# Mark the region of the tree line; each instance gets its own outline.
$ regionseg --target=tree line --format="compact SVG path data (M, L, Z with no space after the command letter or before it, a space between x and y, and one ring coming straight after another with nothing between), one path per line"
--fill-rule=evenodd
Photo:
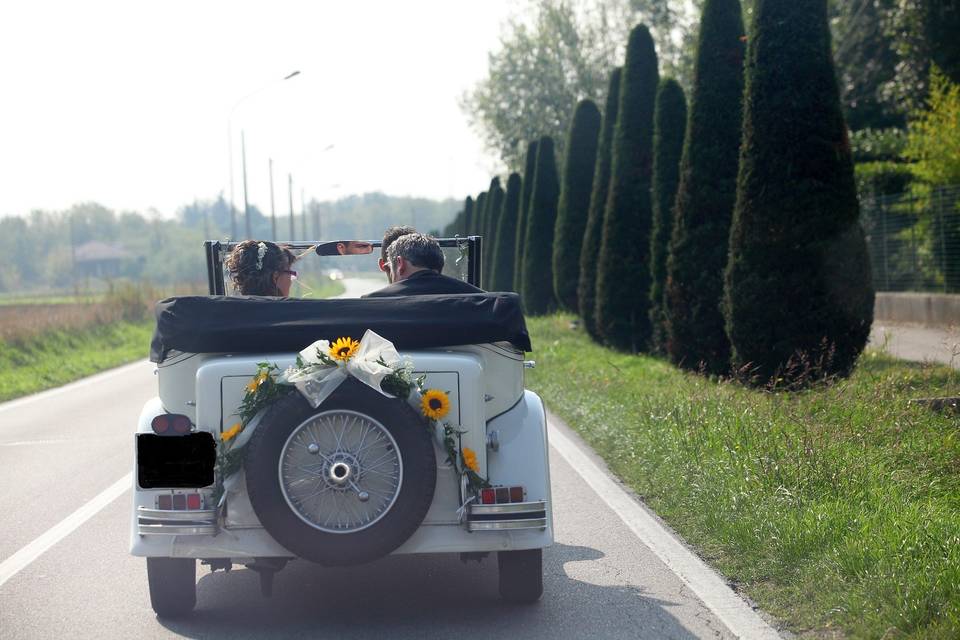
M833 61L826 0L756 0L748 34L738 0L704 0L689 95L674 78L660 78L657 50L652 32L643 24L630 31L623 66L610 73L603 112L589 99L578 101L564 141L561 170L551 135L527 143L524 174L511 173L504 193L498 177L476 198L470 197L443 235L484 235L484 280L488 288L518 290L528 314L544 314L558 309L576 312L591 338L622 351L664 354L680 367L709 374L736 375L751 382L789 384L849 373L869 338L874 299L865 239L860 224L852 152Z

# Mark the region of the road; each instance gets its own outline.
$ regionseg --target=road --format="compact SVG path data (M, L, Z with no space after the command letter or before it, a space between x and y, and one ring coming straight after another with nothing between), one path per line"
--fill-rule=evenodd
M960 327L932 327L876 321L872 329L869 346L889 353L898 358L920 362L936 362L960 369Z
M130 492L122 482L132 469L134 424L143 403L156 393L152 364L142 361L45 393L0 405L0 638L248 638L271 637L348 638L498 637L545 638L682 638L778 637L758 616L612 480L589 450L555 418L550 424L552 480L556 542L544 555L544 597L533 606L508 606L497 599L495 558L465 565L453 556L393 556L360 567L328 569L302 561L293 562L277 576L272 599L261 598L257 574L240 567L227 574L198 569L198 605L192 618L174 621L157 619L149 604L144 560L128 555Z

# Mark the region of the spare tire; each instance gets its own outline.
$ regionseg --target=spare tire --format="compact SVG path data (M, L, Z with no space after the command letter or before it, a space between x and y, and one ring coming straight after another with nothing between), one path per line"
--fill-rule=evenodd
M249 499L263 526L278 542L298 556L327 566L365 563L388 554L408 539L422 522L432 502L436 480L436 457L431 433L423 420L406 401L387 397L351 378L343 382L316 410L298 393L290 393L268 409L248 444L244 462Z

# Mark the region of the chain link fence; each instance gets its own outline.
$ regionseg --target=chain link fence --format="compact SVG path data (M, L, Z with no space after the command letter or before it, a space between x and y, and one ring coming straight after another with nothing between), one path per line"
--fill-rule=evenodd
M928 193L910 193L887 196L861 198L861 219L866 235L871 258L874 286L877 291L915 291L945 293L960 293L960 186L930 188Z

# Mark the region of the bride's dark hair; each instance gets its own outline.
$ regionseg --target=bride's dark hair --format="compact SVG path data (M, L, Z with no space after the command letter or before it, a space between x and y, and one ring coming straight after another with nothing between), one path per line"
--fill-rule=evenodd
M244 295L278 296L282 295L275 282L274 275L279 271L290 268L297 258L288 247L267 241L245 240L237 245L229 255L225 262L237 292Z

